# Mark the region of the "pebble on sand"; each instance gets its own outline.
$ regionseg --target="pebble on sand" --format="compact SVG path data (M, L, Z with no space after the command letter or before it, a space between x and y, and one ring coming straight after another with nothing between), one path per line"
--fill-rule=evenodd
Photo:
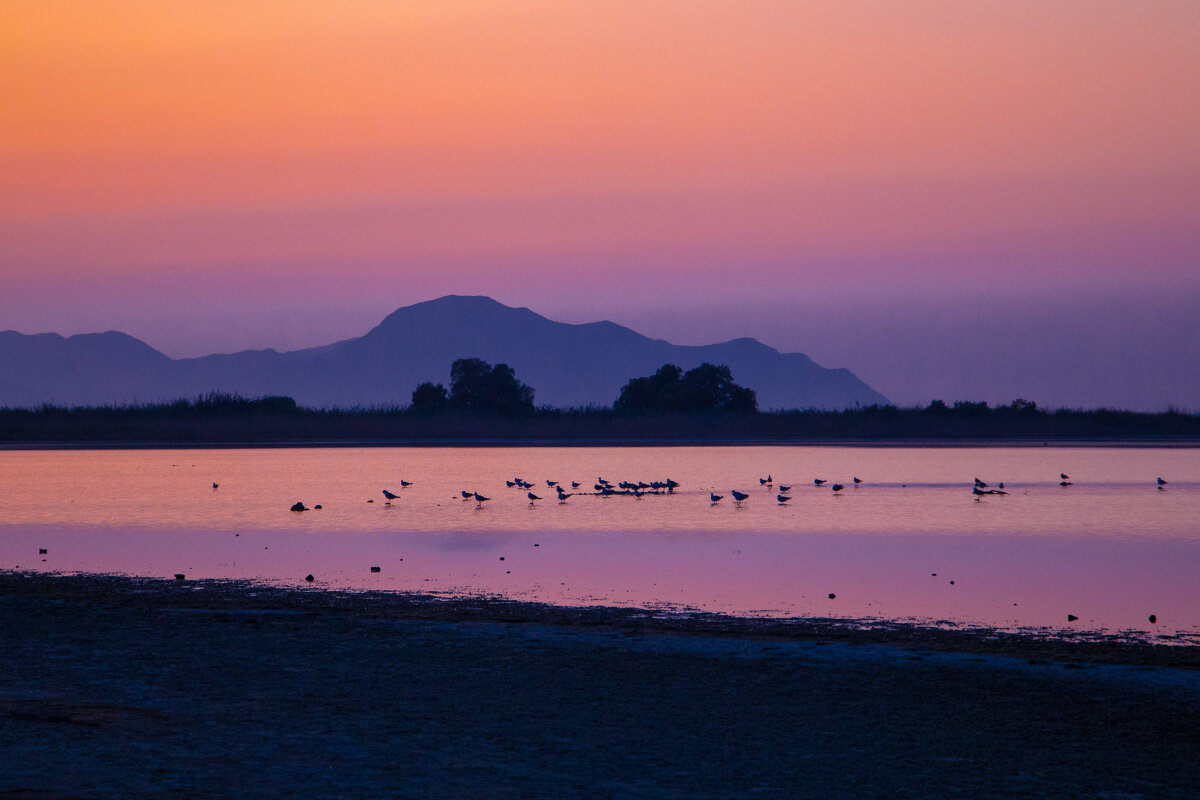
M315 509L313 510L318 510L323 509L323 506L320 504L318 504L313 507Z
M506 558L502 556L498 558L500 559L498 560L504 561L505 559Z
M1153 614L1149 615L1148 620L1151 624L1156 624L1157 620L1156 614Z
M294 512L302 512L310 509L306 508L302 502L298 501L289 509Z
M381 572L381 567L377 566L374 566L370 567L370 572L375 573L377 573Z
M315 579L314 575L310 574L308 574L305 578L306 582L311 582L315 581Z

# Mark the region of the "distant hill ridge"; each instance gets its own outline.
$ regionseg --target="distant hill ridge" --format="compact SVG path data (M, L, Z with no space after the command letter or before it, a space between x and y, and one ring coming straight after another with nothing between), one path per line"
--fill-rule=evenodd
M450 365L456 358L471 357L512 365L518 378L536 390L536 404L560 407L612 404L628 379L651 374L666 362L688 369L706 361L730 366L735 382L756 390L760 408L842 408L888 401L846 369L825 369L801 353L782 353L748 337L705 346L681 346L647 337L609 321L575 324L552 321L526 308L510 308L488 297L451 295L397 309L363 336L297 351L254 350L174 360L135 338L116 331L70 336L0 332L0 406L93 405L170 400L218 391L252 396L289 395L303 406L348 408L408 404L413 388L425 381L448 383Z

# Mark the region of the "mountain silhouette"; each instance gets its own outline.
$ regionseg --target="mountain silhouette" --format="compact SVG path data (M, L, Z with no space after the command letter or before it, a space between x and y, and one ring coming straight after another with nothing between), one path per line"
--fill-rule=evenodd
M781 353L753 339L743 338L705 346L681 346L650 338L609 321L573 325L552 321L525 308L511 308L487 297L452 295L398 309L365 335L314 348L281 353L270 349L173 360L137 339L117 332L62 337L57 334L24 335L11 331L0 333L0 406L89 405L163 401L220 391L248 396L287 395L308 407L365 407L408 404L413 389L422 382L448 383L450 365L456 358L473 357L513 366L518 379L536 389L535 403L559 407L612 404L622 387L630 378L650 375L666 362L688 369L705 362L729 365L735 381L756 391L760 408L840 408L888 401L847 370L823 368L801 353Z

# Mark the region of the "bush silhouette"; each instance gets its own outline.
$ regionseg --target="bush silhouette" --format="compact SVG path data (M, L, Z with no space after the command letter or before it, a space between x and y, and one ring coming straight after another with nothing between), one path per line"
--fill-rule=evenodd
M467 358L454 361L451 368L451 384L448 399L449 406L456 409L510 415L524 415L533 413L534 390L516 379L514 370L504 362L493 366L478 358Z
M706 363L684 373L677 365L666 364L651 376L633 379L623 387L614 405L615 410L647 410L677 412L696 412L719 411L752 413L758 410L755 391L734 384L729 366Z
M446 388L441 384L434 384L429 381L421 384L413 391L410 410L417 413L436 413L446 410L449 406Z

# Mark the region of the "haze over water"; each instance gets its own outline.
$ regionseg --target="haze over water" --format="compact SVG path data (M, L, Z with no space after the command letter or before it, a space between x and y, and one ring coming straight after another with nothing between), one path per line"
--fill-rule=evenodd
M1200 535L1200 460L1193 449L1087 448L635 447L627 448L393 448L0 452L0 568L254 579L302 585L310 572L321 587L496 595L551 603L668 606L745 614L903 619L991 625L1200 635ZM599 476L612 482L674 479L682 485L673 495L599 497L580 494L560 504L545 480L576 481L589 493ZM993 486L1003 480L1009 495L974 498L970 488L976 475ZM525 490L504 485L520 476L544 499L531 504ZM298 514L287 509L298 500L324 508ZM492 498L483 504L461 499L463 489ZM788 483L792 500L781 506L775 496ZM750 493L746 502L734 504L730 489ZM386 487L401 496L389 505L380 491ZM1070 474L1073 486L1059 486L1059 472ZM828 488L837 480L848 486L838 495Z

